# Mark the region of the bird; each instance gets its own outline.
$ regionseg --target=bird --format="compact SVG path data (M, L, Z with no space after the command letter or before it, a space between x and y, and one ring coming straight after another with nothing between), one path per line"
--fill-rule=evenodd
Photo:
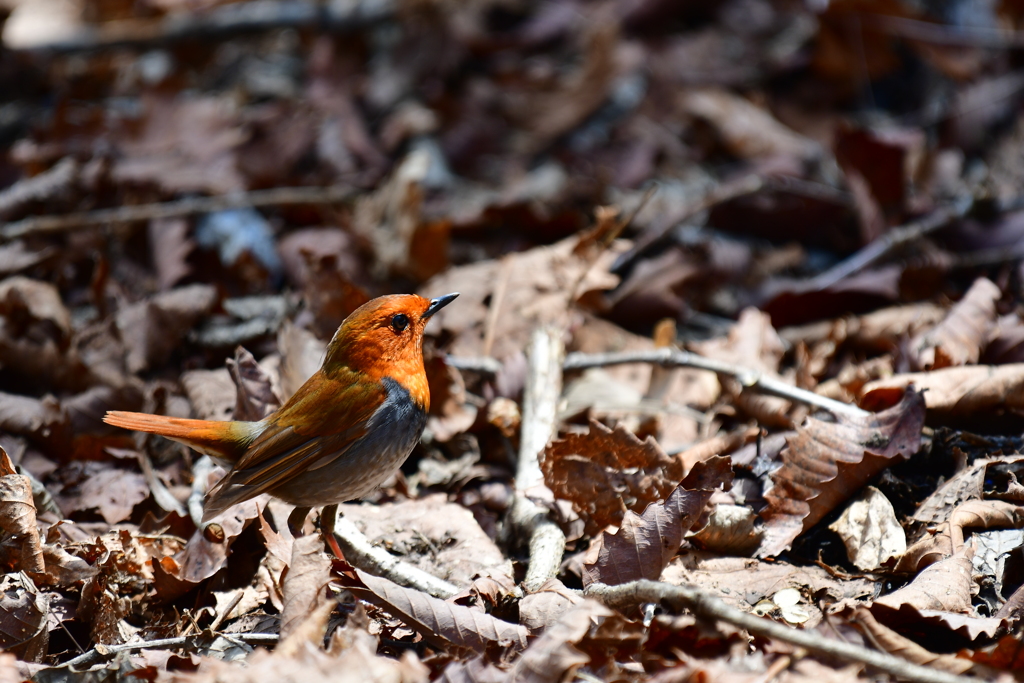
M300 528L311 508L335 505L365 496L377 488L402 465L419 440L427 420L430 398L422 351L424 330L430 318L460 295L456 291L430 300L416 295L386 295L371 300L353 311L341 324L328 345L323 364L281 407L260 421L210 421L122 411L107 411L103 421L118 427L160 435L186 445L231 468L207 494L204 501L203 524L233 505L267 493L297 507L288 520L293 532Z

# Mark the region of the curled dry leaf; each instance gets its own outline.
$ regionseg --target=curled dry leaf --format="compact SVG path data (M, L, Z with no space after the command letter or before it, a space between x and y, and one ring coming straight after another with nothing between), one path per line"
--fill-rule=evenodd
M974 415L991 411L1024 412L1024 362L1006 365L950 367L928 372L900 374L871 382L864 386L860 404L868 409L880 399L884 401L887 393L913 385L923 392L928 410L944 414L948 417Z
M617 585L640 579L657 580L665 567L678 550L686 532L706 522L705 508L714 490L720 485L731 483L732 473L728 458L718 458L698 465L664 502L651 503L640 516L630 510L626 512L620 527L615 533L603 532L595 539L584 560L583 581L585 586L598 582L610 585Z
M549 580L536 591L525 596L519 603L519 622L533 633L539 633L557 620L567 611L584 600L579 593L569 590L559 581L553 578Z
M698 547L725 555L740 556L749 556L759 547L762 541L764 530L758 522L758 516L751 508L739 505L719 504L714 506L707 525L694 534L690 540Z
M167 599L173 599L175 592L182 594L201 581L212 576L226 566L232 543L267 504L268 496L264 494L254 499L232 506L212 519L210 523L219 525L223 531L223 538L209 537L200 529L195 532L179 555L173 558L166 557L154 563L157 591Z
M237 390L227 367L211 370L191 370L182 374L181 383L191 404L194 415L199 419L225 421L232 418L237 398Z
M965 613L971 612L972 566L970 552L962 551L954 555L929 566L920 572L911 583L895 591L876 600L872 608L873 613L880 615L879 609L899 610L902 605L909 605L919 610L926 609Z
M324 550L323 542L318 534L308 534L294 540L288 570L283 582L284 604L281 616L280 634L283 639L293 632L306 620L307 616L327 603L325 588L330 580L331 563Z
M626 511L641 512L654 501L667 498L684 476L681 460L666 454L652 437L642 441L621 425L611 429L592 419L587 434L574 434L552 441L544 450L540 463L546 484L558 498L570 501L574 509L586 523L587 532L593 534L607 526L620 524Z
M948 516L948 521L944 522L910 547L897 564L896 571L905 572L914 572L960 552L964 546L964 528L979 529L989 529L1000 528L1019 529L1024 527L1024 507L997 500L969 500L955 508Z
M48 640L46 627L49 597L45 594L40 592L25 573L12 573L4 576L0 582L0 647L12 652L25 661L40 661L46 650Z
M261 420L279 407L281 402L273 390L271 379L255 360L251 353L242 347L237 347L234 358L226 361L228 371L237 389L237 396L233 416L234 420L255 421Z
M939 325L915 338L911 343L918 367L926 370L976 363L980 357L983 345L988 341L989 334L996 321L995 305L1001 296L1000 288L986 278L979 278Z
M974 667L970 661L951 655L941 655L933 653L909 639L902 636L878 622L866 607L857 607L852 616L852 621L860 626L876 645L884 651L901 657L915 663L951 673L961 674Z
M475 610L438 599L416 590L405 588L388 580L367 574L359 570L354 570L361 585L345 585L356 596L379 606L402 620L436 647L452 646L482 653L492 644L510 645L515 650L525 649L528 632L526 627L504 621Z
M36 510L33 500L32 485L28 477L14 473L6 452L0 446L0 457L6 465L5 470L11 473L0 476L0 527L10 542L0 545L0 560L7 571L22 571L32 573L43 572L45 568L39 533L36 521Z
M838 520L829 526L843 541L846 548L848 559L861 570L870 571L881 567L892 558L901 558L907 549L906 538L903 528L897 519L892 504L881 491L872 486L867 486L863 492L847 506Z
M865 417L840 417L835 424L810 417L787 442L787 448L779 455L784 464L772 474L773 487L765 496L769 506L760 514L767 524L765 540L759 551L760 556L776 555L787 549L795 538L856 492L868 481L893 462L910 457L919 447L925 412L922 394L909 388L899 403L885 411Z

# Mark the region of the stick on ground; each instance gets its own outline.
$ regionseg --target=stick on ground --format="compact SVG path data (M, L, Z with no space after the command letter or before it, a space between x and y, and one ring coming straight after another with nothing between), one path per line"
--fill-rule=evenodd
M666 603L675 610L688 609L703 618L726 622L744 629L752 634L775 639L795 645L817 654L867 665L903 680L921 683L977 683L978 679L947 673L912 663L896 656L849 643L825 638L818 634L788 627L765 618L758 617L727 605L721 600L695 587L681 586L646 580L641 580L616 586L593 584L586 589L585 595L596 599L611 607L622 610L635 608L644 603Z
M516 495L510 515L510 522L521 538L529 538L529 564L523 584L526 591L533 591L557 574L565 548L565 536L559 527L548 518L548 510L529 499L528 494L544 487L543 475L539 466L539 456L555 432L558 402L561 394L564 347L561 330L554 328L540 328L533 333L528 351L528 370L524 392L521 436L516 478Z

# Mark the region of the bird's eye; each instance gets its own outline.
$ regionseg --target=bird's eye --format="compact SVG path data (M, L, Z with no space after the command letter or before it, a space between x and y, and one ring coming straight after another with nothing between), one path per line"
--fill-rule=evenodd
M398 332L404 331L409 326L409 319L407 315L400 313L393 316L391 323L393 329Z

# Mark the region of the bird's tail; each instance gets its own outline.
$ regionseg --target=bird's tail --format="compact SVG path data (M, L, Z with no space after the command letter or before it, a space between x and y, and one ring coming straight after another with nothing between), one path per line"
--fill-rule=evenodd
M234 421L211 421L179 418L149 414L119 411L109 411L103 419L106 423L127 429L157 434L184 444L200 452L230 463L236 462L245 450L253 435L253 428L257 423Z

